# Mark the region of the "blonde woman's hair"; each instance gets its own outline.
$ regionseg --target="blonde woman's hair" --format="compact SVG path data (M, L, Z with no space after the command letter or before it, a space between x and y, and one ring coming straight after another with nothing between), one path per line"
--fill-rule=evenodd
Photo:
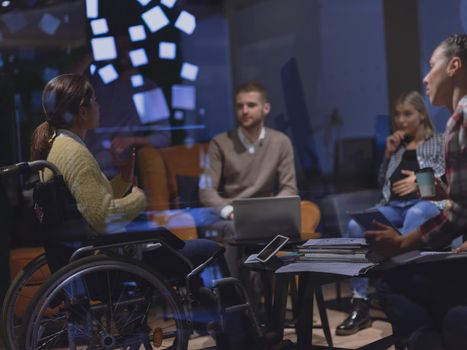
M395 130L394 115L395 117L395 110L398 105L404 104L408 104L410 105L423 116L421 124L422 129L421 134L422 138L425 140L431 137L436 131L428 112L422 96L418 91L411 91L399 95L394 104L391 121L393 130Z

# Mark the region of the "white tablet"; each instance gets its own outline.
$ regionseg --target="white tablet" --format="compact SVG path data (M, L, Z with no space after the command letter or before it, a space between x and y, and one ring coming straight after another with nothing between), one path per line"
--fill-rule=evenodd
M267 262L270 258L276 254L288 241L289 237L284 236L280 235L278 235L272 240L257 254L256 259L257 260L263 263Z

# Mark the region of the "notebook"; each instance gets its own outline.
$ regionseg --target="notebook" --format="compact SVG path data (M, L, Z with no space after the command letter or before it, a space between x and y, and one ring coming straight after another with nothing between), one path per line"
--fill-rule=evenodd
M288 196L286 197L263 197L233 200L234 214L234 222L236 234L235 240L270 240L279 234L294 239L300 239L300 233L301 222L300 211L300 196Z
M371 208L364 211L350 213L353 219L361 226L363 230L381 230L372 222L376 221L390 227L394 229L400 234L399 230L379 211L375 208Z

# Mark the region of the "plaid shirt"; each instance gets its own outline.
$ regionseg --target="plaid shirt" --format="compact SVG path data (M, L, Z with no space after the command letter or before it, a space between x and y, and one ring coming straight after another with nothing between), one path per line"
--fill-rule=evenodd
M444 147L442 134L436 133L417 146L416 151L417 161L420 168L428 167L433 168L436 177L441 177L445 172ZM406 147L403 144L389 159L385 158L379 169L378 180L379 184L382 185L382 191L383 199L382 204L386 205L389 202L391 194L391 184L390 179L401 163ZM434 203L441 206L441 203L436 202Z
M448 186L448 193L451 205L437 216L424 223L420 228L423 235L423 240L430 246L434 248L445 246L451 242L456 237L467 233L467 129L467 96L464 96L460 101L456 110L447 123L445 134L445 157L446 165L445 170Z

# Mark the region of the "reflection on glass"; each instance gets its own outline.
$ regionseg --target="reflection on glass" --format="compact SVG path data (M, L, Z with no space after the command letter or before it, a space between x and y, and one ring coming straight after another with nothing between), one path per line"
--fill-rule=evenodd
M152 33L159 31L162 28L168 25L169 24L169 20L162 10L159 6L157 6L149 10L142 14L142 18Z
M107 84L117 79L118 78L118 74L116 70L112 64L108 64L98 70L98 73L104 83Z
M177 0L161 0L161 4L165 5L167 7L172 8L174 5L176 1Z
M176 55L176 47L175 43L165 42L160 42L159 45L159 57L162 59L175 59Z
M187 34L192 34L196 27L196 21L195 17L191 14L185 11L182 11L177 19L175 23L175 27L184 32Z
M98 16L98 0L86 0L86 12L87 18L97 18Z
M59 74L59 70L58 70L54 68L46 67L43 72L43 76L42 76L44 81L48 81L55 77Z
M6 24L7 28L11 33L15 33L22 29L27 25L27 21L23 14L19 11L12 11L2 15L2 19L5 24Z
M108 26L107 21L105 18L101 18L101 19L92 20L90 23L92 31L95 36L107 33L109 30Z
M91 45L94 59L95 61L112 60L116 58L117 54L116 45L114 37L109 37L93 38L91 41Z
M140 87L144 85L144 83L143 76L140 74L136 74L131 76L131 83L134 89L135 88Z
M141 41L146 39L146 33L143 25L135 25L137 26L132 26L128 28L129 35L132 42Z
M39 29L40 29L47 34L52 35L50 36L54 35L58 28L61 22L58 18L50 14L46 13L41 17L41 19L38 25Z
M190 80L191 81L196 81L199 70L199 67L190 63L186 62L185 61L182 66L180 75L182 79Z
M137 0L142 6L146 6L151 0Z
M196 90L194 86L182 85L172 85L172 108L177 108L187 110L194 110L196 106Z
M164 95L162 89L156 87L156 89L134 94L133 99L138 115L140 119L141 123L145 123L154 122L169 118L170 112Z
M136 67L147 64L148 62L148 58L145 49L141 48L139 49L133 50L129 52L130 59L132 63L133 66Z
M183 111L175 111L174 114L174 119L177 120L183 120L184 116L184 115Z

